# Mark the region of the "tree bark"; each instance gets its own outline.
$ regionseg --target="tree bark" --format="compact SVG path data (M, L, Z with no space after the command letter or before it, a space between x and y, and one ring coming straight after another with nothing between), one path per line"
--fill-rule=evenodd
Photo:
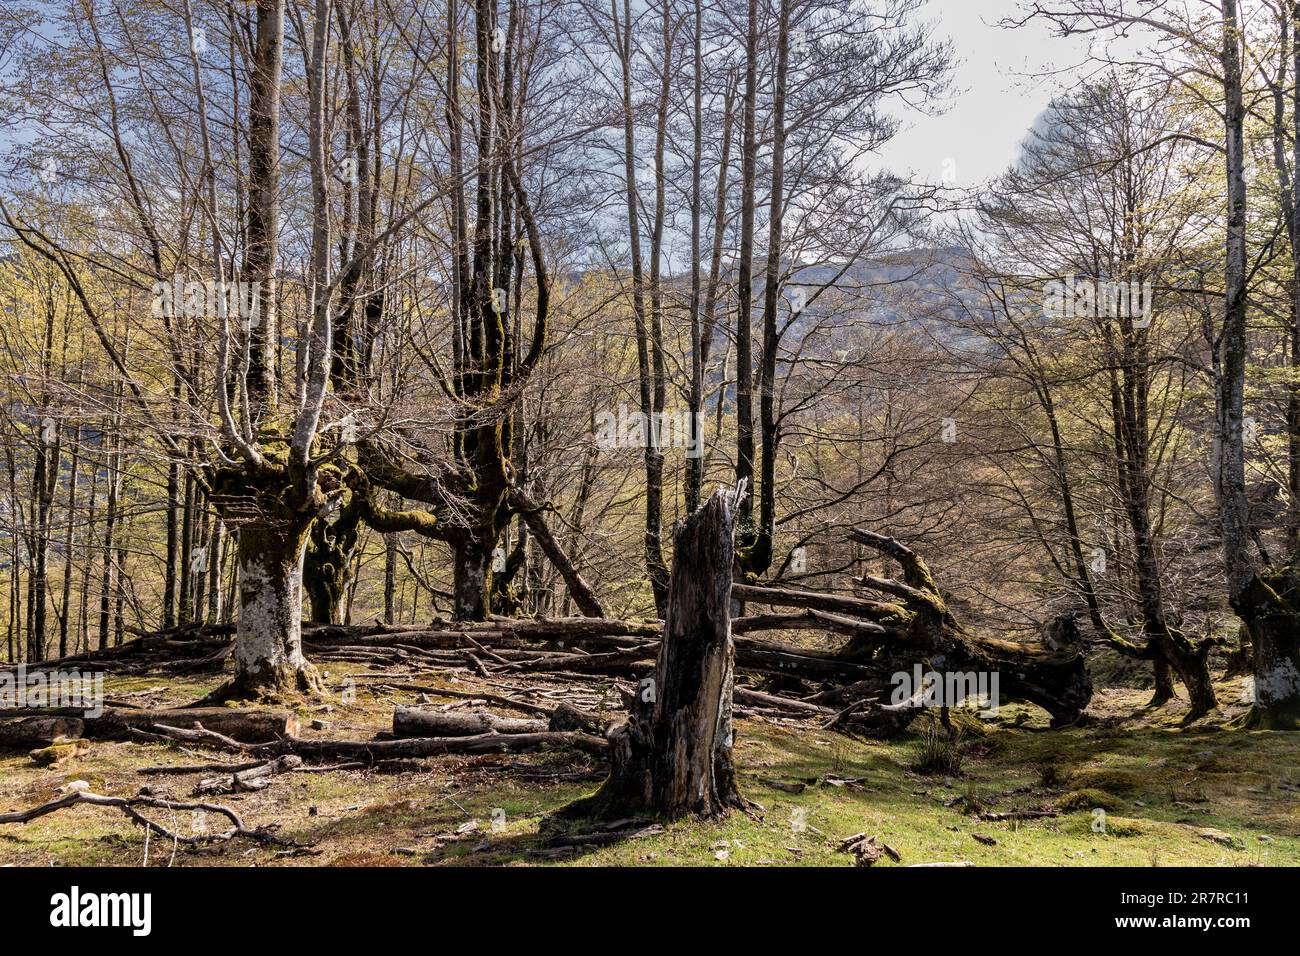
M319 692L320 682L314 667L306 661L302 651L303 565L307 529L249 524L240 527L238 555L239 567L239 611L237 635L233 655L236 673L223 697L256 696L286 692Z
M487 619L492 570L492 545L471 539L453 546L453 615L456 620L481 621Z
M611 774L598 793L569 807L574 815L622 816L643 811L673 817L691 814L710 818L746 805L736 788L733 762L732 691L734 653L730 623L731 590L734 555L734 495L718 491L701 509L685 519L675 535L667 619L653 677L642 682L633 700L628 720L610 732Z
M487 733L512 734L545 732L551 729L547 720L502 717L485 713L471 713L431 712L400 706L394 709L392 732L397 738L471 736Z

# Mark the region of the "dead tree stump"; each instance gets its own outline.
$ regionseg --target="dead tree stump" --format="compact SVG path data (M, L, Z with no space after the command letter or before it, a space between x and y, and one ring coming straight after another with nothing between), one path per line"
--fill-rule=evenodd
M570 806L569 815L615 817L647 813L670 818L691 814L710 818L747 805L736 789L733 761L732 698L734 653L730 617L736 493L719 491L679 525L674 534L674 554L664 631L653 677L642 680L630 705L628 720L609 731L611 774L597 793Z

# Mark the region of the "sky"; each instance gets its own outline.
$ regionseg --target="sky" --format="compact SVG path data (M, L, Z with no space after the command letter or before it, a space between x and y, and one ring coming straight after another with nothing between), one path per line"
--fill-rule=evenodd
M1016 157L1019 145L1034 121L1062 85L1059 77L1039 74L1079 63L1087 49L1081 40L1052 37L1045 24L1036 21L1014 30L997 26L1000 19L1018 15L1016 0L929 0L924 18L935 24L935 36L952 40L957 63L945 115L927 116L913 110L900 115L904 127L879 153L880 166L900 172L910 169L918 181L941 183L957 188L970 188L1002 172Z

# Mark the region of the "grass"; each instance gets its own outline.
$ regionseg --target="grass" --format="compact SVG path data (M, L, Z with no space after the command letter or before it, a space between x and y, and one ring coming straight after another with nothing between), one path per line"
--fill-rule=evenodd
M738 813L719 821L666 822L661 832L594 848L558 852L547 848L551 812L595 788L602 776L601 764L565 753L438 758L367 770L302 772L283 776L264 792L215 798L237 809L250 825L276 825L279 833L313 845L310 855L293 855L239 841L174 854L168 842L151 837L147 865L700 865L852 865L852 857L835 849L842 838L862 831L899 850L903 864L960 860L982 865L1300 865L1300 735L1222 730L1234 707L1191 731L1179 728L1179 705L1144 711L1148 691L1106 690L1095 699L1089 727L1046 732L1040 712L1008 707L962 741L960 765L924 775L915 771L935 745L926 719L901 739L882 744L819 730L742 719L737 726L737 761L741 790L763 808L753 817ZM96 792L128 796L147 784L186 798L199 776L142 776L141 767L223 760L222 756L152 743L92 742L89 752L57 770L38 766L25 754L0 753L0 811L43 803L71 780L86 780ZM0 826L0 864L141 866L146 860L143 831L112 810L77 806L20 826ZM365 737L385 728L394 703L412 703L414 695L358 692L355 702L303 708L302 716L328 719L324 736ZM194 700L216 682L134 677L108 680L108 695L158 706ZM974 814L1044 808L1063 810L1056 818L990 821ZM196 821L162 816L159 823L190 833ZM1229 834L1234 846L1200 836L1208 828ZM1241 696L1236 683L1220 687L1225 701ZM1105 812L1104 833L1093 828L1097 808Z

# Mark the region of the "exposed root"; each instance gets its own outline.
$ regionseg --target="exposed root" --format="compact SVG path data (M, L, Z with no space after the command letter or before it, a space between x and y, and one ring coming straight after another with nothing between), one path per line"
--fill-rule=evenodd
M204 697L186 706L191 707L216 706L234 702L285 706L317 701L327 694L319 672L313 664L305 661L296 668L283 668L269 675L243 675L232 678Z

